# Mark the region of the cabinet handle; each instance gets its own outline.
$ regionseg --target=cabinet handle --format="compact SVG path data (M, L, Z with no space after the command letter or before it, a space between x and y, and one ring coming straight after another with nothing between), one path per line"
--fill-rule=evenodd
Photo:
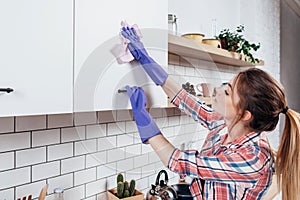
M9 93L15 91L11 88L0 88L0 92L5 92Z
M123 89L118 89L118 93L126 93L128 91Z

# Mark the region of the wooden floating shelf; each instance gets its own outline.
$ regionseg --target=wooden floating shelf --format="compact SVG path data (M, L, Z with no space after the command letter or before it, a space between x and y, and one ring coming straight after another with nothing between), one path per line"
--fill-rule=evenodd
M244 61L245 55L227 51L227 50L219 48L205 44L194 41L194 40L169 34L168 37L168 50L169 52L180 56L184 56L203 60L217 63L240 67L260 66L264 65L264 61L260 59L260 62L256 64L252 64L251 62Z

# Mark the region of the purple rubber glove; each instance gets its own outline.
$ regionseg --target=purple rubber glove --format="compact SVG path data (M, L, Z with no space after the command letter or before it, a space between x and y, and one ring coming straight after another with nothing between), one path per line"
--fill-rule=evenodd
M166 80L168 76L168 75L165 70L150 57L146 51L143 44L140 40L134 28L124 27L123 27L121 32L122 36L129 40L131 42L127 45L131 53L136 60L142 65L144 69L151 78L155 83L157 85L162 85Z
M126 86L127 93L130 99L131 104L133 113L136 123L141 139L143 143L147 143L147 140L152 137L161 133L159 129L151 116L146 110L146 106L147 100L144 92L142 88L140 87L133 86L133 87Z

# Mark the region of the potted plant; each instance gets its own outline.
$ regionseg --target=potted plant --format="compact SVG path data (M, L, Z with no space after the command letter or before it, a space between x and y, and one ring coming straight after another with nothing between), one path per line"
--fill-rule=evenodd
M127 181L124 181L124 178L122 174L120 172L117 176L117 188L112 189L107 191L107 194L108 200L117 200L121 199L126 200L143 200L144 198L144 194L141 192L135 189L135 180L131 180L129 184Z
M227 49L229 51L245 54L244 60L255 64L259 62L259 59L255 58L254 57L251 52L251 50L257 51L260 47L260 43L256 44L255 43L251 43L247 40L246 40L242 34L243 30L244 31L244 27L245 26L241 25L237 27L236 31L233 32L228 29L226 29L222 30L218 36L215 37L221 41L221 46L223 49Z

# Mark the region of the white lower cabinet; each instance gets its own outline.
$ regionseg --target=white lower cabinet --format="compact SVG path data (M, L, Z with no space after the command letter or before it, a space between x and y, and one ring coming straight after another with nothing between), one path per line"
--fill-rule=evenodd
M142 32L143 36L142 40L150 55L165 68L167 67L167 47L168 43L167 28L167 19L168 11L167 6L168 2L156 0L152 1L142 1L137 0L125 1L118 1L114 0L105 2L98 0L75 0L75 61L74 96L74 111L78 112L102 110L110 110L130 108L129 99L125 93L118 93L118 89L123 89L127 85L131 86L135 85L143 87L148 95L149 107L162 107L167 105L167 99L161 88L156 86L148 77L142 68L137 62L123 64L119 64L112 52L113 48L120 43L120 38L119 33L121 28L120 24L122 20L126 20L129 25L138 24Z
M0 37L0 88L11 88L15 90L12 93L0 92L0 117L5 116L33 115L59 113L67 113L73 111L73 0L25 0L0 1L0 22L1 26Z

